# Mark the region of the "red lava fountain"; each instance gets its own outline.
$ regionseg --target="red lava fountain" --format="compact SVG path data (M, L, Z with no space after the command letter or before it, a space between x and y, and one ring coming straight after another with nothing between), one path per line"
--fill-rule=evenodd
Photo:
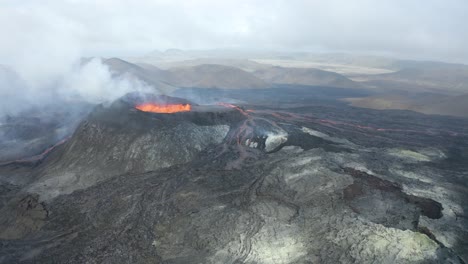
M147 112L160 113L167 113L186 112L191 111L191 105L189 104L162 104L148 103L144 103L136 106L135 108L141 111Z

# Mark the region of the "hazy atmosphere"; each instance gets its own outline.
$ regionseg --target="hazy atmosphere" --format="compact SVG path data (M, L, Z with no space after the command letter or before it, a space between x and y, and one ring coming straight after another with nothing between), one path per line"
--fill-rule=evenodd
M456 62L468 62L468 30L464 22L464 17L468 11L468 3L463 0L429 0L424 2L413 0L353 0L310 1L290 0L258 0L220 1L210 0L188 1L151 0L132 1L112 0L90 1L66 0L24 1L2 0L0 12L0 48L2 61L12 62L24 57L40 59L42 55L57 60L66 60L77 55L92 56L120 56L141 54L157 49L177 48L182 49L240 48L245 49L332 52L351 52L372 53L419 59L433 59Z
M467 25L468 4L467 0L225 0L100 0L0 0L0 264L32 263L297 264L323 263L408 264L468 264L468 29Z
M0 63L13 69L24 82L17 90L24 91L21 99L49 97L53 94L79 96L85 97L97 102L103 95L113 98L123 93L110 93L108 86L112 82L112 90L126 91L127 85L119 80L111 80L105 69L98 70L97 74L89 75L90 70L77 69L76 65L81 57L116 57L143 56L155 50L164 50L174 48L189 50L213 49L256 51L309 52L317 53L332 52L344 52L353 54L376 55L410 59L468 62L468 30L464 23L464 16L468 10L468 2L461 0L430 0L423 3L419 1L393 0L375 1L367 0L345 1L336 0L328 1L265 1L261 0L219 1L210 0L190 1L149 0L135 1L108 0L96 1L57 0L35 1L0 0ZM13 98L2 105L4 113L14 111L11 105L19 105ZM0 94L3 98L16 96L2 88ZM11 83L10 78L0 76L0 82ZM90 67L99 67L97 63Z

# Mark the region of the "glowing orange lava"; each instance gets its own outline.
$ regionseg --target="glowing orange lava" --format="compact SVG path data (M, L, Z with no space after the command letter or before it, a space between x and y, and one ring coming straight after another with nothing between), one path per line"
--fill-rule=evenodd
M147 112L160 113L169 113L184 112L191 111L191 105L189 104L159 104L149 103L145 103L143 104L137 105L135 108L141 111Z

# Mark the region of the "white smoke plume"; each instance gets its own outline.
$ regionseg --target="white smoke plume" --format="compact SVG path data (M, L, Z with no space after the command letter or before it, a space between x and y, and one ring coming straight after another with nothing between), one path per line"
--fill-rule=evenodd
M11 6L7 3L2 3L0 10L0 77L0 150L0 162L13 160L38 154L59 141L72 134L78 124L96 104L112 101L129 92L136 91L155 92L153 88L129 76L119 76L112 73L107 65L99 58L83 59L83 35L85 31L79 24L40 6L43 2L33 8L12 2Z
M113 100L131 91L155 91L150 87L142 82L128 76L114 77L108 67L98 58L83 63L83 40L86 30L79 24L63 15L59 15L40 5L34 5L34 9L27 5L5 4L0 11L1 36L0 47L0 117L7 115L13 115L34 107L56 104L62 101L82 101L95 104ZM14 23L9 19L14 18Z
M60 102L79 101L95 104L112 101L132 91L151 92L155 92L154 88L139 80L126 75L120 76L113 76L107 65L103 64L101 59L95 58L83 64L77 63L70 65L68 69L59 73L51 73L48 80L36 81L32 79L26 79L14 71L7 68L0 69L0 115L14 115L29 108L35 107L46 106L50 104L56 104Z
M107 65L102 64L101 60L96 58L83 65L79 66L66 77L63 87L60 91L62 92L64 97L71 96L76 96L91 103L101 103L107 101L112 101L122 96L127 93L135 91L146 92L155 92L154 88L136 78L126 75L116 77L112 75Z

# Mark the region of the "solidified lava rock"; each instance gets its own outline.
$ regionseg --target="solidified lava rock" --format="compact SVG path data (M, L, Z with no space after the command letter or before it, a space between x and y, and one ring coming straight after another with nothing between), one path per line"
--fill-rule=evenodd
M0 263L246 263L250 264L267 263L465 263L467 245L465 192L466 164L458 164L464 170L440 169L441 159L410 161L391 155L387 146L405 148L412 140L416 145L451 140L445 137L392 135L351 126L323 123L318 119L305 119L293 113L275 116L276 108L258 112L222 107L193 105L193 111L170 114L157 114L135 110L135 101L119 100L109 106L96 108L67 143L54 150L30 175L31 186L9 186L0 190L1 205L0 224L21 228L14 219L36 220L20 236L0 238ZM280 135L283 130L288 134L287 142L275 145L274 151L266 151L267 135ZM319 107L315 110L303 109L316 115L325 114L327 119L343 112ZM384 113L369 113L366 119L381 119ZM226 166L234 161L238 166ZM5 172L14 173L14 167ZM41 203L41 197L49 198ZM43 214L31 214L37 210Z
M12 199L0 211L0 239L18 239L37 231L43 226L48 215L48 212L44 204L39 202L38 195L27 195L23 197L19 196Z
M367 173L350 168L346 168L343 170L354 178L354 182L343 190L344 197L348 204L355 212L368 218L372 221L386 226L406 229L417 230L420 215L424 215L432 219L437 219L442 217L442 205L434 200L407 194L402 191L402 187L398 184L381 179Z

